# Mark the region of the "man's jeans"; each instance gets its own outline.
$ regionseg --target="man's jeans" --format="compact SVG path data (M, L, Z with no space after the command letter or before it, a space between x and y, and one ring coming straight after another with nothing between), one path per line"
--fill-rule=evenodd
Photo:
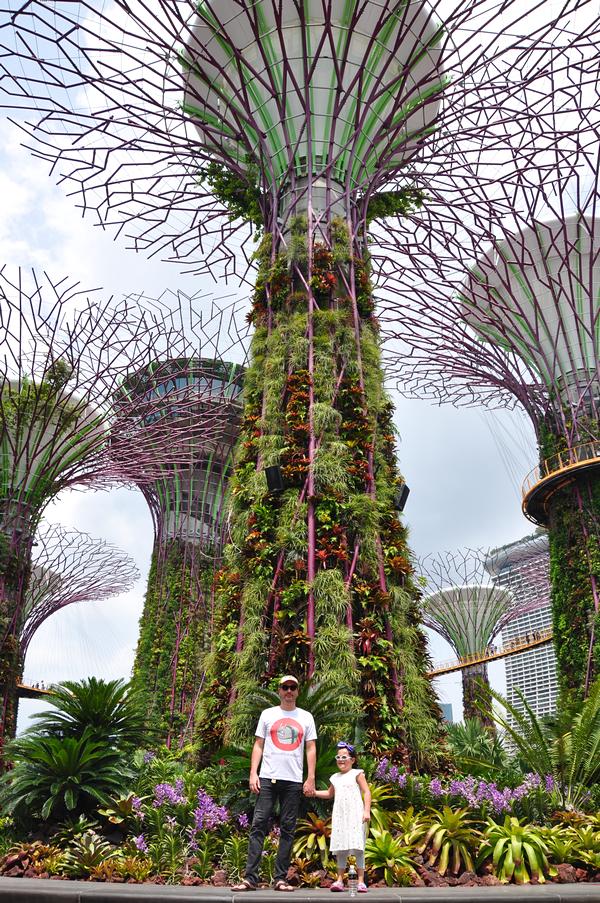
M276 860L274 880L286 879L290 861L303 784L285 780L272 781L266 778L260 778L261 787L256 803L249 841L248 857L245 874L246 879L256 885L259 881L259 872L264 840L269 828L269 821L278 799L280 808L280 837Z

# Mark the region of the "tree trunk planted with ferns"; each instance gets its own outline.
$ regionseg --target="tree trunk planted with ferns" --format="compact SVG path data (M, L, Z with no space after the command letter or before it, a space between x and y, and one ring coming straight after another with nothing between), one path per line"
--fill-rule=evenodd
M226 553L226 566L217 576L216 632L198 722L201 739L213 744L247 738L252 729L242 708L247 696L277 675L289 672L338 690L341 698L363 714L370 750L391 752L411 763L432 755L439 731L439 712L426 672L428 662L412 578L405 528L400 521L395 501L402 481L396 463L392 407L384 389L368 262L351 238L346 221L334 216L324 230L309 223L306 214L293 217L287 241L274 246L271 235L265 235L258 252L258 272L251 316L256 327L244 392L245 408L232 487L232 543ZM279 465L284 490L269 492L264 468Z

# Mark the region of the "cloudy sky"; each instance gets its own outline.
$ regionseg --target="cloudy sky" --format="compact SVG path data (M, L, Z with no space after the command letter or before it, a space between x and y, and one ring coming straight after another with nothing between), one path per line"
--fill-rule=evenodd
M394 394L401 466L411 492L405 511L413 550L417 556L449 550L504 545L532 532L532 526L520 513L521 479L536 465L532 431L523 415L434 406ZM72 202L55 186L45 164L32 158L20 145L24 135L6 120L0 123L0 264L47 271L54 280L67 276L89 289L102 286L107 296L143 291L155 298L164 288L220 294L224 291L208 280L179 275L177 265L148 261L124 248L79 215ZM106 539L128 552L136 561L142 577L131 593L113 600L72 606L47 620L30 644L25 669L27 681L79 679L92 674L106 678L130 676L152 544L151 518L140 492L117 488L109 492L66 492L46 509L46 518ZM452 702L456 716L461 710L460 675L451 675L435 682L441 702ZM431 651L434 662L454 657L443 640L431 635ZM492 664L489 674L495 687L503 689L503 664ZM21 727L39 703L23 700L20 715Z

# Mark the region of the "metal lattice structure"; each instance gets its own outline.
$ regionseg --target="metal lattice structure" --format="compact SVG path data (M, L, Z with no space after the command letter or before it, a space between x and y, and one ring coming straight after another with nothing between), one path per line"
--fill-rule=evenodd
M544 155L510 187L499 186L479 194L481 215L459 221L450 210L434 205L423 214L421 239L412 246L399 301L404 310L402 340L411 347L400 368L404 390L460 404L519 404L526 410L536 431L541 463L524 484L523 510L528 518L549 528L553 581L554 632L561 686L577 690L588 685L598 670L598 620L600 608L600 573L596 551L600 537L599 477L600 473L600 301L600 219L597 211L600 134L591 119L595 112L582 109L579 133L551 136L558 146L551 158ZM563 146L575 148L568 165L560 152ZM594 92L588 85L587 101L593 108ZM583 90L585 67L581 71L580 98Z
M20 655L24 663L29 645L39 627L52 615L69 605L91 601L102 601L128 592L140 576L134 561L120 549L102 539L94 538L80 531L42 521L36 533L36 546L32 554L31 571L26 591L22 630L20 636Z
M166 353L188 355L190 346L185 336L175 330L160 303L142 306L139 300L127 299L118 303L91 298L67 282L55 283L16 272L12 282L5 268L0 275L0 344L2 348L0 379L0 439L2 446L0 501L2 620L1 682L3 698L3 736L14 731L16 712L15 685L21 674L20 638L27 612L26 595L31 572L31 551L37 525L46 505L62 490L75 486L105 486L135 482L139 485L161 477L165 466L176 467L187 461L191 422L185 416L168 423L164 416L166 400L133 392L128 399L121 390L124 382L137 387L136 375L151 365L158 379ZM176 389L167 401L182 414L193 410L196 400L185 387ZM220 418L208 415L203 421L194 421L192 436L215 434Z
M470 549L457 552L447 552L419 560L418 568L427 581L427 593L421 601L424 623L447 641L459 658L464 659L483 653L489 648L493 640L512 619L533 607L535 602L519 600L509 589L491 583L485 568L490 553ZM465 718L479 718L491 727L493 723L489 708L491 701L484 688L489 686L486 663L470 665L462 670L463 706Z
M546 85L535 88L537 74L551 80L570 67L560 49L581 39L571 24L574 13L594 5L587 2L566 3L555 20L544 2L506 2L501 12L488 0L452 4L412 2L399 8L395 0L362 3L313 0L307 5L266 0L253 4L157 0L150 10L145 2L29 2L9 1L13 16L4 41L4 105L23 111L32 152L51 163L53 174L97 223L111 226L137 250L167 257L223 278L249 276L253 249L244 217L231 217L202 175L205 164L216 159L247 183L260 209L260 220L277 245L285 241L290 219L300 209L316 206L324 239L332 212L351 217L353 242L364 243L372 196L384 188L443 186L470 161L471 166L506 139L493 125L505 121L505 110L520 125L547 106ZM526 104L515 98L524 84L533 85Z
M506 119L528 122L545 109L545 91L533 102L521 95L566 65L563 47L574 42L567 15L586 4L566 4L555 22L545 3L506 2L500 11L487 0L456 3L312 1L308 3L159 0L151 10L142 2L64 4L32 1L15 7L13 52L6 62L7 105L33 111L29 142L102 225L113 225L136 249L164 255L218 275L248 276L250 223L266 233L254 256L258 266L250 316L256 328L246 381L244 418L232 491L232 541L221 576L211 665L199 711L202 740L208 745L243 736L250 729L243 698L286 670L344 692L339 704L364 710L369 748L419 763L436 755L439 717L431 689L423 678L427 665L406 539L396 497L402 481L396 463L390 405L383 388L378 325L374 317L373 278L383 286L397 268L388 258L385 230L372 225L389 214L414 213L428 195L465 178L493 142L496 151L511 139L501 129ZM529 150L521 147L521 157L503 173L504 185L520 170ZM265 467L280 468L280 487L266 485ZM371 263L366 241L369 228L378 247Z

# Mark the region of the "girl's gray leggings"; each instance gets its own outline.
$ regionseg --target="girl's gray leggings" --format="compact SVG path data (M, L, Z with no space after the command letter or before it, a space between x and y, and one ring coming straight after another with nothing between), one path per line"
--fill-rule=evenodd
M357 867L363 869L364 867L364 850L349 849L347 850L340 850L335 852L336 861L339 869L346 869L348 855L355 855Z

